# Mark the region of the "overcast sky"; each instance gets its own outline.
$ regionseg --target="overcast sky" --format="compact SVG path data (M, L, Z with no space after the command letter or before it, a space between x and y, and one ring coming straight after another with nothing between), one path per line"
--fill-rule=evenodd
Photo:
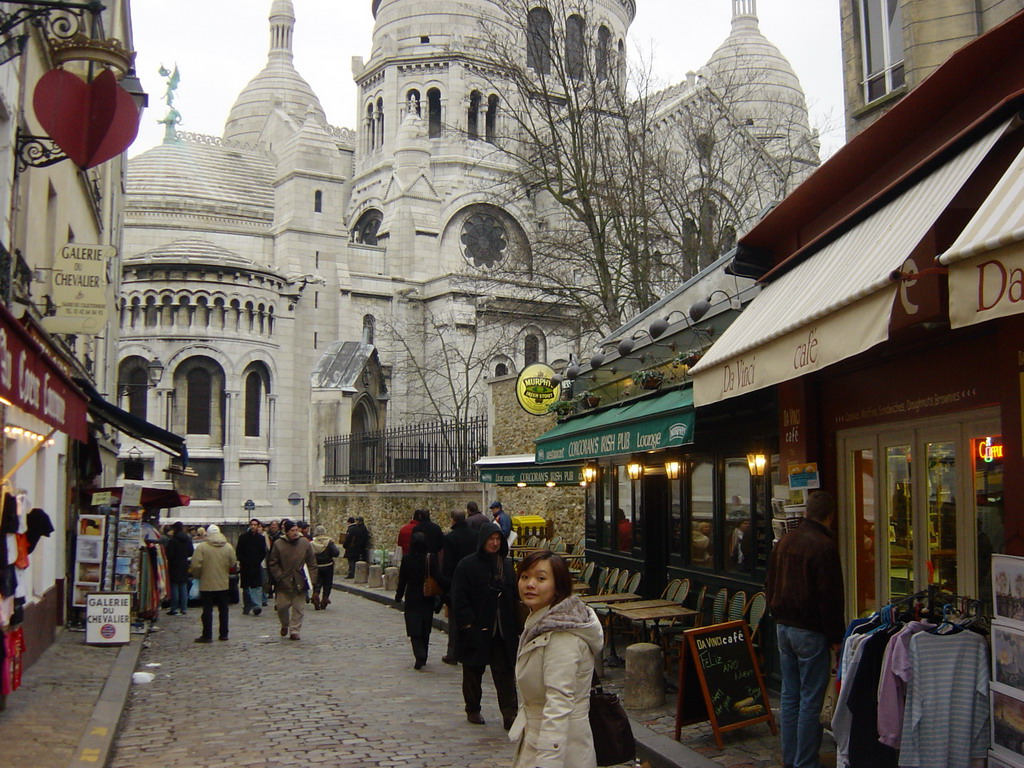
M182 116L181 130L221 136L226 116L238 93L265 65L269 42L268 15L272 0L140 0L132 4L137 72L150 96L150 107L143 115L141 131L130 152L131 156L162 142L164 127L156 122L166 114L164 81L158 73L160 66L179 66L181 79L174 103ZM822 131L823 154L834 152L843 142L839 0L757 0L761 31L790 60L807 95L812 125ZM355 89L351 73L352 56L370 57L373 22L370 0L294 0L297 19L294 42L296 68L317 93L331 124L355 129ZM637 0L637 16L630 30L631 53L650 60L652 70L665 86L684 80L686 72L701 67L730 32L731 0Z

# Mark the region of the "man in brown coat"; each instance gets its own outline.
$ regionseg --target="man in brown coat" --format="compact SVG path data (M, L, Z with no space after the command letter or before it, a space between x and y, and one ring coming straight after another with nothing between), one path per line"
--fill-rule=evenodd
M217 525L209 525L206 538L196 547L190 563L190 574L199 580L202 609L201 621L202 627L202 635L194 641L200 643L212 643L212 618L214 605L218 608L219 630L219 640L224 641L228 639L228 628L230 572L231 568L236 565L236 554L231 544L229 544Z
M268 560L268 569L271 580L275 587L276 599L275 607L281 624L281 637L290 636L291 640L299 640L307 594L312 585L307 577L312 581L317 567L315 555L309 540L302 536L299 527L294 521L286 520L280 525L284 535L274 542ZM307 566L308 574L303 570L303 566Z

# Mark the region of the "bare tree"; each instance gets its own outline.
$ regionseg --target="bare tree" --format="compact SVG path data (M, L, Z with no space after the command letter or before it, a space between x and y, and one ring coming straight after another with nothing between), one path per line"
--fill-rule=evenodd
M530 0L495 0L496 17L481 22L481 71L504 97L503 131L492 140L511 170L494 192L497 200L527 193L536 215L529 237L528 257L504 260L488 272L487 279L508 293L574 307L584 328L605 335L729 249L757 212L786 194L809 152L796 150L780 159L770 150L798 126L781 124L759 137L756 123L738 108L751 84L750 67L743 70L743 82L733 82L719 73L713 82L698 81L659 91L647 67L629 67L623 50L613 46L607 29L590 16L590 4L582 0L548 0L543 9Z

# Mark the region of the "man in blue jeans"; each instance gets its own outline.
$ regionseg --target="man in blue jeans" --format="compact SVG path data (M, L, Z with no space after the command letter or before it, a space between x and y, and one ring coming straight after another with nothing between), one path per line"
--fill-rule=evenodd
M836 540L830 527L835 514L835 502L831 495L823 491L814 491L808 494L804 518L796 529L784 535L772 551L769 561L766 585L767 600L776 622L782 680L780 723L781 727L783 762L785 768L818 768L822 732L819 717L830 674L830 652L839 647L845 631L843 578Z

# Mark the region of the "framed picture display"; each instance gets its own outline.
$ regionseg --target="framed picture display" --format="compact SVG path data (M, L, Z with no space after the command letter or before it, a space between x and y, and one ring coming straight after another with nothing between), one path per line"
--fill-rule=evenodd
M990 699L992 711L991 723L992 731L992 742L991 751L1009 765L1024 767L1024 693L992 683Z
M77 607L85 607L87 595L99 591L102 585L105 542L107 532L107 517L103 515L82 514L77 521L75 553L76 559L72 597L72 604Z
M994 618L1005 625L1014 626L1024 632L1024 558L1014 556L997 554L992 556L992 584L994 600Z
M992 661L992 682L998 685L1013 689L1024 699L1024 630L997 620L991 625Z

